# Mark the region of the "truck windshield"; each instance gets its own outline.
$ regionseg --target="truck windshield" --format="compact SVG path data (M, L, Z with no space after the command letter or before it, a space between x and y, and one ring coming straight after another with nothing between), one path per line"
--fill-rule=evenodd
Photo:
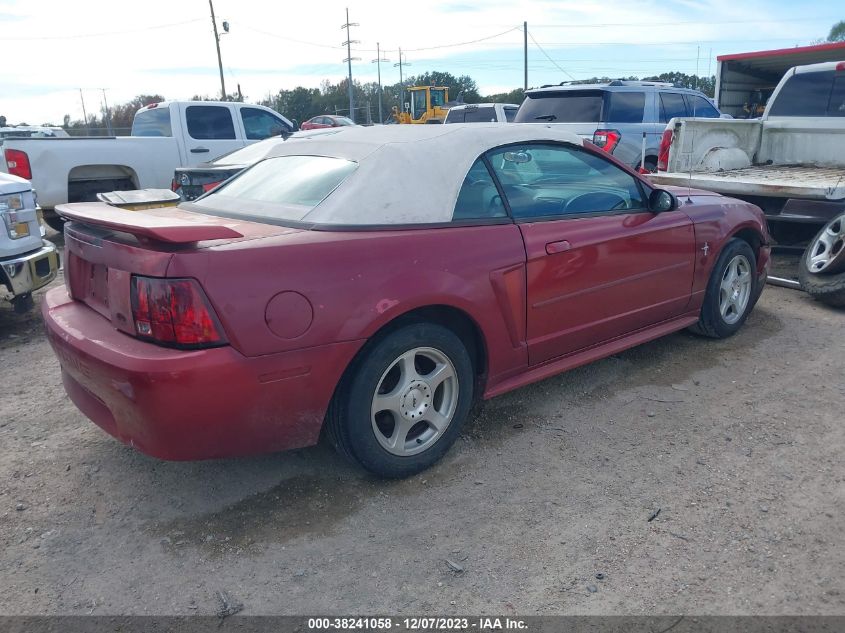
M538 92L527 96L516 115L514 122L527 122L548 121L580 123L585 122L598 123L601 119L603 98L601 90L567 90L556 92Z
M220 212L229 217L237 216L280 221L302 221L309 212L327 197L357 168L357 163L344 159L321 156L293 155L269 158L257 163L226 184L200 198L193 204L202 211Z
M131 136L160 137L168 137L172 136L169 107L140 110L135 116L131 131Z

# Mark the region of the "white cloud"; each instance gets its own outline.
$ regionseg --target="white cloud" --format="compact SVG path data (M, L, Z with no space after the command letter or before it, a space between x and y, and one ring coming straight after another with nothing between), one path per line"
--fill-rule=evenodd
M344 10L349 3L351 21L361 24L351 32L356 44L355 79L375 81L375 42L380 42L391 62L381 68L385 84L398 81L396 49L401 45L411 63L408 73L424 72L439 61L442 69L477 77L484 93L522 84L521 31L464 47L430 48L445 44L475 40L519 26L527 19L531 33L554 59L585 59L564 63L587 77L591 68L625 68L625 59L613 59L614 49L594 46L598 42L644 44L640 59L689 56L698 41L770 37L778 46L804 42L825 32L830 22L761 22L758 8L724 0L696 0L682 2L613 0L551 1L539 0L517 3L503 0L431 2L416 8L412 4L380 1L354 4L344 1L270 3L253 0L215 0L217 17L230 21L232 31L221 39L227 89L232 92L238 82L251 99L297 85L317 86L322 79L338 80L345 75ZM11 121L60 122L65 113L81 119L78 88L82 88L89 112L98 110L104 87L112 104L125 101L140 93L159 93L171 98L187 98L194 94L217 94L220 85L207 0L174 1L152 0L132 4L101 0L74 3L52 0L0 2L0 40L17 54L5 58L0 112ZM560 75L532 44L530 53L534 68L547 68L552 80ZM653 46L664 42L688 42L682 53ZM488 51L490 58L505 61L479 62L478 51ZM647 23L690 22L674 26L641 26ZM736 24L705 24L699 20L740 21ZM753 50L755 45L734 43L730 49ZM774 21L780 16L774 7L765 17ZM448 59L465 60L450 68ZM796 13L787 7L785 17Z

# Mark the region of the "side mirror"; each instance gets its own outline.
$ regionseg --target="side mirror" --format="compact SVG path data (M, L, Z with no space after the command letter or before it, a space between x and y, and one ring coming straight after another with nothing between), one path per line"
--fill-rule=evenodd
M678 208L678 200L673 194L666 190L662 189L655 189L650 193L648 202L650 210L655 213L660 213L674 210Z

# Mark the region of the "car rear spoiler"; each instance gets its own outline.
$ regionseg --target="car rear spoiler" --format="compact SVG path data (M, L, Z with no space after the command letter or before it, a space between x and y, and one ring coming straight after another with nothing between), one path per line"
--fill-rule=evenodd
M66 219L131 234L137 237L163 242L177 244L191 243L207 240L241 238L243 234L226 225L227 220L184 211L174 207L139 211L130 211L114 207L104 203L73 203L56 206L56 212Z

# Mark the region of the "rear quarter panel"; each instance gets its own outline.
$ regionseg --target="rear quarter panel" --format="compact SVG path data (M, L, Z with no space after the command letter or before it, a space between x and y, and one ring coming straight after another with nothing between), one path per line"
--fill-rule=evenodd
M527 364L525 345L524 269L525 253L518 228L512 224L488 226L435 228L397 231L301 231L282 236L203 249L183 254L176 253L166 274L199 278L216 310L232 344L247 357L349 341L367 339L392 320L416 308L433 305L447 305L463 311L479 326L487 345L489 376L517 371ZM308 328L299 335L284 337L275 334L267 322L273 318L287 318ZM290 294L273 304L290 307L290 315L267 307L281 293L296 293L307 299L307 303Z

